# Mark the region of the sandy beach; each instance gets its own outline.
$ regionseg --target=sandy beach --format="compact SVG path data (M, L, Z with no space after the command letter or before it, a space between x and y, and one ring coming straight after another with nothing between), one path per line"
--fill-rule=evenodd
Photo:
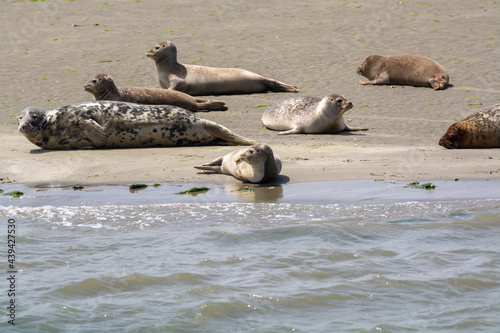
M91 100L92 96L83 90L83 85L97 73L107 73L122 87L159 87L154 63L144 53L158 42L170 40L177 46L179 62L206 66L243 68L299 87L300 93L277 93L207 97L224 101L230 108L224 112L202 112L201 116L217 122L242 135L270 145L283 161L283 176L290 182L362 179L429 180L500 178L500 149L448 150L439 146L438 141L449 126L476 111L500 102L500 3L493 1L470 2L372 1L316 1L309 4L299 1L213 1L203 2L169 1L53 1L45 2L12 1L1 3L1 33L0 182L41 184L194 181L238 182L230 176L198 173L192 166L206 162L239 148L228 146L69 151L50 151L39 149L18 132L16 118L24 108L34 106L46 109ZM355 105L345 117L348 124L359 127L368 127L369 131L326 135L301 135L279 136L262 125L261 118L264 107L291 96L324 96L332 93L341 94ZM428 57L440 63L448 72L452 86L443 91L405 86L361 86L355 70L368 55L416 54Z

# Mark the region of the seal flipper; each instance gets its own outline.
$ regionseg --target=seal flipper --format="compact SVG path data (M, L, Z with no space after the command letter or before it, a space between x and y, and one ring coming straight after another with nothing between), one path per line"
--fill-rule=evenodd
M182 79L176 76L171 76L173 77L169 77L169 79L170 85L169 85L168 89L177 91L184 92L187 90L188 86L185 80Z
M346 124L345 127L344 131L365 131L369 130L368 128L352 127L351 127Z
M106 134L105 129L92 119L86 119L79 124L84 133L87 137L93 144L95 148L99 148L104 146L106 139Z
M223 157L220 157L208 163L198 166L194 166L194 168L207 171L212 171L218 173L222 173L222 168L221 168L223 160Z
M265 85L268 89L269 90L273 92L299 92L299 90L296 86L288 84L275 80L271 79L267 79L265 83Z
M228 145L250 145L257 144L257 142L239 135L231 131L225 127L217 123L204 119L203 118L204 124L204 128L207 132L215 137L225 141L224 143Z
M303 133L303 131L302 127L298 126L297 126L292 129L287 131L278 132L278 135L286 135L295 134L299 134Z

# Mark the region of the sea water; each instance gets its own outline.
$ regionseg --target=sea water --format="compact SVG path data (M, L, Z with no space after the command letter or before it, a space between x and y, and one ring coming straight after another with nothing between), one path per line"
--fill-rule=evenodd
M479 181L435 182L436 187L430 190L408 187L402 182L348 181L266 186L250 186L236 182L221 184L181 184L167 183L133 192L126 185L86 186L80 190L63 187L3 185L4 194L15 189L25 193L19 198L0 195L0 216L3 232L0 252L1 332L374 332L500 332L500 181ZM10 223L15 229L15 266L9 267L7 237ZM177 194L195 185L204 185L210 190L194 194ZM12 273L15 277L15 297L7 296ZM15 299L15 327L11 322L9 305Z

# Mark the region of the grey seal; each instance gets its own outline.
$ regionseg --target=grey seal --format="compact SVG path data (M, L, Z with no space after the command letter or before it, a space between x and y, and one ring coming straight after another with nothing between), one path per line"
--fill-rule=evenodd
M224 111L228 109L224 102L215 100L209 100L193 97L187 94L178 91L155 88L141 88L135 87L127 88L117 87L112 77L106 74L99 74L91 79L84 86L84 90L92 94L96 100L110 100L127 102L152 105L171 105L180 107L190 111L199 111L203 110L212 111Z
M240 136L221 125L203 118L185 109L167 105L143 105L131 103L111 101L94 101L63 106L49 110L33 107L25 108L18 118L18 130L32 143L44 149L58 150L63 149L125 148L188 146L194 146L220 144L235 145L247 145L257 143L250 139Z
M194 166L194 168L202 170L231 175L240 180L252 183L264 183L278 176L282 168L282 162L278 155L274 154L270 146L266 144L260 143L245 149L234 151L224 156L218 158L208 163L198 166Z
M436 90L445 89L449 82L449 76L443 67L435 61L425 57L414 55L394 55L390 56L374 55L369 55L357 69L356 73L365 77L370 81L359 80L359 84L366 85L407 85L421 87L431 87Z
M170 41L166 41L158 44L149 50L145 55L154 60L161 88L181 91L193 96L208 95L239 94L243 94L262 93L267 91L278 92L298 92L297 87L274 80L243 69L233 68L218 68L194 65L182 64L177 61L177 50L174 44Z
M451 125L443 136L439 141L439 145L449 149L480 148L500 148L500 104L496 104L486 109L474 113L463 120L455 123Z
M263 113L262 120L265 126L270 129L281 131L278 134L282 135L303 133L308 134L331 133L337 133L343 131L364 131L369 129L351 127L346 124L343 116L345 112L349 110L353 107L352 103L347 101L344 97L336 94L331 94L322 98L316 97L294 97L282 100L273 105L269 106Z

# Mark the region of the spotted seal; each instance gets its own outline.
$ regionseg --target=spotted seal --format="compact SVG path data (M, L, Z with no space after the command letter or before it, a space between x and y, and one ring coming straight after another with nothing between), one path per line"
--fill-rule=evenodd
M147 52L146 56L154 60L161 88L181 91L193 96L208 95L237 94L241 94L262 93L267 91L278 92L298 92L297 87L280 82L257 74L246 70L234 68L219 68L182 64L177 61L177 50L174 44L170 40L156 45Z
M479 111L473 114L461 121L452 124L444 135L439 141L439 145L449 149L476 148L500 148L500 104L496 104L484 110Z
M181 92L172 90L149 88L139 88L135 87L129 88L120 88L116 86L111 76L106 74L99 74L92 78L88 83L84 85L84 90L92 94L96 100L110 100L127 102L152 105L171 105L180 107L192 111L199 111L203 110L212 111L224 111L228 109L224 102L220 101L197 98Z
M364 131L368 128L356 128L348 126L345 122L343 114L354 106L341 96L336 94L331 94L322 98L316 97L296 97L285 99L267 108L262 117L262 121L267 128L280 131L278 134L282 135L306 133L307 134L332 133L337 133L343 131Z
M216 159L209 163L198 166L193 166L197 169L231 175L240 180L252 183L264 183L278 176L282 168L282 162L278 155L274 154L270 146L260 143L245 149L232 152L222 157Z
M430 86L436 90L445 89L449 82L449 76L443 67L435 61L425 57L414 55L395 55L391 56L373 55L369 55L357 69L356 73L369 79L370 81L359 80L359 84L366 85L406 85L422 87L426 87Z
M236 134L221 125L203 118L185 109L167 105L155 106L113 101L96 101L68 105L49 110L34 107L30 107L23 110L18 119L18 130L32 143L44 149L58 150L63 149L123 148L161 147L180 146L194 146L218 144L237 145L248 145L256 142Z

